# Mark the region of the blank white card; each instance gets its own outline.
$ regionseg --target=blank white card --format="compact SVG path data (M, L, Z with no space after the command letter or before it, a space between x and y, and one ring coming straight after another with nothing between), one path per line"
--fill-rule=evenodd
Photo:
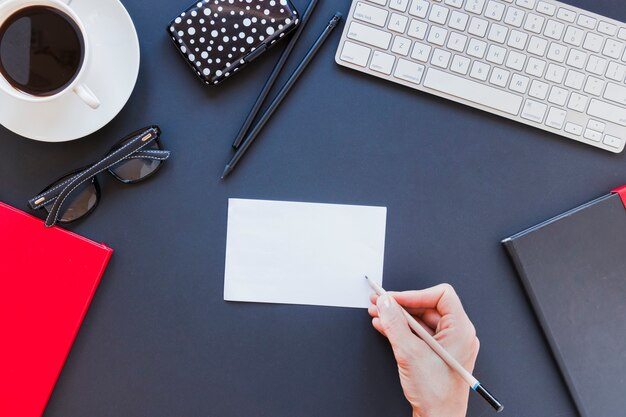
M365 275L382 285L386 221L386 207L357 206L235 199L229 199L224 292L224 299L228 301L261 302L367 308L369 302L370 288L365 279Z

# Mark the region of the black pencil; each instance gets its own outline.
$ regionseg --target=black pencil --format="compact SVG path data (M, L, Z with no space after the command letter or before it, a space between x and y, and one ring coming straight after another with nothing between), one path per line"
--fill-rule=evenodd
M319 0L311 0L307 8L302 16L300 24L296 31L293 35L271 73L255 103L250 111L237 136L232 146L236 149L240 146L245 136L262 106L279 75L283 68L313 12Z
M221 178L223 179L230 174L250 146L297 81L327 39L330 34L340 21L342 16L338 11L330 21L324 30L280 91L277 96L259 121L236 152L232 159L226 166Z

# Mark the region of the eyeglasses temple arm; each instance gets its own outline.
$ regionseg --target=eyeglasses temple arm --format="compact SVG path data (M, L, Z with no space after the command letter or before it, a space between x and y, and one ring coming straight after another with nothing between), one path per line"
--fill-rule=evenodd
M59 185L28 201L30 205L33 209L39 209L53 201L53 205L45 222L46 227L52 227L58 220L60 210L67 197L79 186L101 172L129 157L143 148L157 138L157 133L155 129L150 129L137 136L120 148L114 151L90 167Z

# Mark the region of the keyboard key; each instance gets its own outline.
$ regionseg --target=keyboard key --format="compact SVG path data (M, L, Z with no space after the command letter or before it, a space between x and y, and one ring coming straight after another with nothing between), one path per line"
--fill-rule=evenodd
M410 0L390 0L389 5L390 8L401 12L405 12L407 9Z
M508 7L505 19L505 23L512 26L518 27L518 28L522 26L524 19L525 13L523 10L512 7Z
M390 33L367 26L356 22L352 22L347 35L348 38L356 40L363 43L377 47L381 49L388 49L390 44L392 35Z
M569 94L568 90L559 87L553 86L550 93L548 100L551 103L560 106L565 106Z
M538 34L542 32L543 27L545 19L544 17L531 13L528 16L524 25L524 29L531 32Z
M470 22L468 32L473 35L480 37L484 37L487 31L488 26L488 22L485 20L474 17L473 17Z
M588 29L594 30L597 24L597 19L593 18L593 17L582 14L581 14L578 19L578 25Z
M413 0L409 9L409 14L410 14L419 18L426 18L429 5L428 1L422 0Z
M476 14L481 14L483 10L485 2L485 0L467 0L465 8L466 11Z
M598 26L597 30L601 33L611 36L615 36L617 33L617 26L614 25L610 23L603 21L601 21Z
M429 20L435 23L436 23L444 25L447 20L449 9L445 8L445 7L434 4L431 9L430 15L429 16Z
M526 33L515 30L512 30L508 40L507 45L511 47L519 50L523 50L525 49L528 36Z
M599 96L601 95L605 85L605 81L601 79L591 76L589 76L587 80L583 91L588 94Z
M342 50L340 57L341 60L355 64L364 67L366 66L371 52L370 48L347 41L346 41Z
M355 19L367 22L380 27L384 27L388 16L389 12L383 9L378 8L362 2L358 2L353 15Z
M472 67L471 74L470 72L470 77L477 79L481 81L486 81L490 70L490 66L487 64L477 61L475 61Z
M494 42L501 43L499 44L504 44L508 31L508 29L504 26L498 25L500 24L492 24L489 32L488 39Z
M550 19L547 23L545 28L544 35L549 38L556 40L560 40L563 34L565 28L564 24L555 20Z
M568 133L579 136L581 135L583 130L582 126L569 122L565 124L565 126L564 130Z
M408 22L408 18L406 16L395 13L394 12L391 16L388 26L390 30L400 33L404 33Z
M528 99L524 104L521 114L521 117L525 119L539 123L543 122L547 107L546 105L536 101Z
M370 69L390 76L396 58L392 55L384 53L376 50L373 54L372 59L370 65Z
M603 75L607 64L607 60L596 56L592 55L589 59L586 69L586 71L590 72L597 75Z
M518 95L514 94L470 80L466 79L432 68L427 73L424 82L424 86L443 93L487 107L513 115L518 115L523 99Z
M601 132L604 132L606 126L605 123L591 119L589 122L588 121L587 128Z
M610 79L621 83L624 81L626 74L626 66L614 62L610 62L607 69L606 73L606 77Z
M528 88L530 81L530 79L524 76L522 76L518 74L514 74L511 80L509 87L512 91L518 92L522 94L525 94Z
M452 32L447 43L447 47L452 50L459 52L464 52L466 43L468 38L466 36L456 32Z
M513 69L517 71L522 71L526 60L526 56L520 53L514 51L510 51L505 65L509 68Z
M461 31L465 31L469 19L469 15L457 11L453 11L449 22L449 26L454 29Z
M577 28L573 26L568 26L563 41L568 44L576 46L580 46L586 33L581 29Z
M618 85L613 83L609 83L604 94L604 98L619 104L626 106L626 86Z
M502 65L505 59L507 51L505 48L495 45L490 45L486 60L490 62L495 64Z
M399 59L394 74L395 77L415 84L420 84L425 70L425 66L403 59Z
M488 4L484 15L488 18L493 20L500 21L504 15L505 7L502 3L499 3L495 1L491 0Z
M543 77L544 72L547 64L546 62L533 57L529 57L528 64L525 71L528 74L539 78Z
M467 50L467 54L474 57L481 59L485 56L487 45L487 43L474 38L471 38Z
M461 8L463 4L463 0L445 0L445 4L453 7L460 8Z
M429 33L428 38L428 42L436 45L443 46L445 43L448 31L445 29L436 26L432 26Z
M531 36L527 50L530 53L539 56L543 56L545 53L548 46L548 41L544 39L535 36Z
M582 88L585 81L585 75L581 72L575 71L570 69L567 73L567 77L565 77L565 86L576 90L580 90Z
M445 0L445 4L453 7L460 8L461 8L463 4L463 0Z
M619 149L623 147L624 145L624 140L613 136L607 135L606 135L603 142L604 144L614 148Z
M591 140L595 142L600 142L602 138L602 133L591 129L586 129L584 135L585 138Z
M556 7L552 4L547 3L543 1L540 1L537 6L536 10L540 13L550 16L554 15L556 11Z
M407 35L417 39L423 40L425 38L428 27L428 24L424 22L412 19L408 29Z
M391 50L393 52L400 55L407 56L409 53L411 45L411 41L409 39L399 36L395 36L393 44Z
M565 8L560 8L557 13L557 18L558 18L567 22L572 23L575 21L576 17L576 12L573 11Z
M533 80L531 84L529 92L529 96L542 100L546 99L549 89L549 84L538 80Z
M554 83L559 84L563 81L565 74L566 68L553 64L549 64L545 75L545 79Z
M441 49L435 49L435 50L431 59L431 64L438 67L443 68L447 68L451 57L451 53L445 50Z
M551 107L548 113L545 124L548 126L558 130L562 129L566 120L567 112L564 110L553 107Z
M534 9L535 1L536 0L517 0L516 3L517 5L531 10Z
M575 49L571 49L567 61L567 65L571 66L575 68L582 69L587 61L588 54L581 51Z
M626 40L626 28L620 28L618 31L618 38L622 40Z
M584 49L597 53L601 51L604 41L603 37L594 33L588 33L585 38L583 45Z
M577 93L573 92L570 97L567 107L578 112L584 112L586 108L588 100L588 97L585 96Z
M510 74L510 72L497 67L493 69L492 74L490 79L490 83L504 88L507 86Z
M624 44L620 42L610 39L608 39L603 50L602 54L611 58L619 59L621 55L624 48Z
M414 59L423 62L428 62L430 55L431 50L431 46L422 43L416 42L413 49L411 56Z
M450 69L452 71L463 75L467 75L471 61L470 59L456 54L453 58L452 63Z
M553 42L550 46L547 56L548 59L561 63L565 61L567 51L567 47L563 45Z

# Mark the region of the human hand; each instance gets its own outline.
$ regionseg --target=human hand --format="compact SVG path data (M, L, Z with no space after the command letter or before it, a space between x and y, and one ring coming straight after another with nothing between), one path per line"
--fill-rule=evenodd
M479 348L479 342L473 325L464 310L460 300L452 286L448 284L442 284L431 288L418 291L390 292L379 297L374 293L370 298L371 304L367 310L372 317L372 324L379 332L388 338L398 365L400 380L405 396L413 408L413 417L462 417L466 415L469 390L467 383L454 371L423 341L412 332L402 311L400 306L404 307L470 374L474 367Z

